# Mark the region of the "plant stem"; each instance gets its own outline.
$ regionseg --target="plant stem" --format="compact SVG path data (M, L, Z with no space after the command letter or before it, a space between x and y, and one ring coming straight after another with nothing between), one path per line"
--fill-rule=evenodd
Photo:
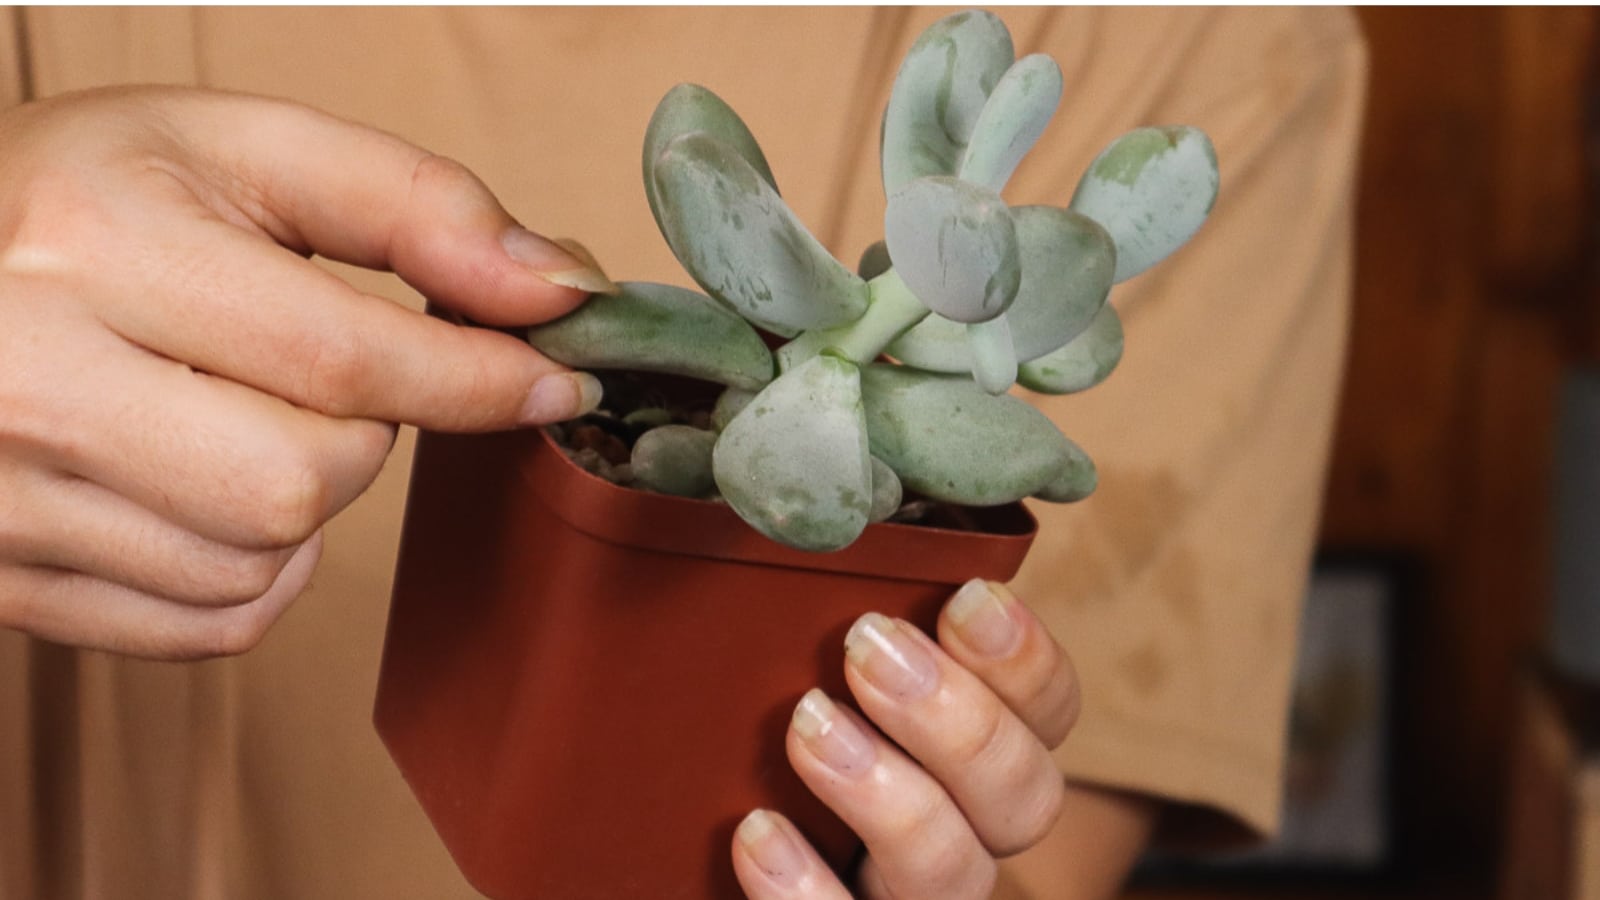
M862 366L875 360L888 345L918 323L930 313L905 285L897 273L891 268L868 282L869 304L864 314L853 322L834 328L805 332L779 349L776 354L780 371L786 371L826 350L830 350Z

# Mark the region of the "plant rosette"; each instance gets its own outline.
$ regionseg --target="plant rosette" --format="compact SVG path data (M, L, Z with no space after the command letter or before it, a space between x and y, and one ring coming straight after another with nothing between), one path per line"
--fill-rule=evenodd
M971 10L939 20L915 41L897 75L881 130L886 233L851 272L823 248L785 205L763 153L737 114L706 88L679 84L659 104L644 135L644 191L664 238L701 290L627 281L556 321L529 329L528 341L556 361L608 374L609 413L544 431L465 437L423 433L418 440L375 712L378 732L464 875L489 897L741 897L727 852L735 824L755 806L783 810L841 871L857 856L856 838L800 784L784 758L783 735L792 706L812 686L844 698L841 639L857 616L875 610L931 629L941 603L967 578L1010 579L1035 534L1021 499L1076 502L1095 489L1091 458L1011 388L1066 394L1099 384L1121 359L1123 333L1108 292L1173 252L1201 226L1218 192L1217 164L1209 139L1191 127L1140 128L1113 142L1092 162L1067 207L1009 206L998 193L1057 108L1062 74L1047 55L1015 58L1010 33L995 15ZM627 387L655 376L671 398L686 379L701 384L702 407L628 396Z

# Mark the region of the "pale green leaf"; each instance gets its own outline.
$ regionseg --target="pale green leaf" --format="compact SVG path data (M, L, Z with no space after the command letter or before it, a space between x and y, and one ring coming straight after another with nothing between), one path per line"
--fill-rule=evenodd
M1190 127L1139 128L1116 140L1095 159L1082 179L1069 206L1102 225L1115 242L1117 258L1114 280L1119 283L1148 269L1187 242L1202 225L1218 196L1219 174L1214 148L1205 133Z
M839 264L803 226L766 181L738 154L707 134L696 133L673 139L657 158L654 174L661 201L662 229L686 270L709 293L755 324L781 335L792 336L802 330L839 325L859 317L867 305L867 284Z
M528 329L528 342L547 356L566 365L583 369L625 369L682 375L758 391L774 377L774 362L760 335L739 316L694 291L673 286L643 282L623 282L616 294L596 295L560 319Z
M728 423L716 445L712 458L717 486L735 511L760 532L784 544L809 551L837 550L853 542L867 524L873 490L858 368L848 361L824 353L781 375Z

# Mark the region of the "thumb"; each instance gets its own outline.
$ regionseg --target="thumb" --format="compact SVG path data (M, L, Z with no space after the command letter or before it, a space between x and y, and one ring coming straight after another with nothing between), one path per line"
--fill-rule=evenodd
M389 134L286 101L216 92L197 92L185 98L202 153L211 154L232 177L228 186L248 194L237 199L240 207L282 244L360 266L393 271L430 299L486 325L526 325L558 317L579 304L588 293L616 289L592 262L519 225L480 179L460 163L428 152Z

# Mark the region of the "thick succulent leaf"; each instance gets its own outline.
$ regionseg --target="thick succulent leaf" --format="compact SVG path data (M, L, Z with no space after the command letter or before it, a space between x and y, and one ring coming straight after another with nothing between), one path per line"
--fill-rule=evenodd
M1046 206L1025 206L1012 209L1021 252L1022 276L1016 299L1005 313L1012 332L1016 360L1025 363L1054 351L1081 333L1104 305L1110 290L1116 255L1111 239L1099 225L1078 213ZM929 316L886 348L889 355L911 366L938 372L969 372L974 368L963 325L939 316Z
M1085 390L1105 380L1120 361L1123 352L1124 336L1120 318L1111 304L1106 303L1088 328L1060 349L1019 366L1017 381L1031 390L1049 394L1066 394Z
M871 452L895 470L906 487L930 497L964 505L985 506L1008 503L1037 493L1058 476L1067 462L1071 446L1046 416L1025 402L1009 395L991 396L967 378L938 375L886 364L874 364L863 369L861 381Z
M1006 72L984 105L959 167L961 179L998 191L1002 189L1022 159L1035 144L1058 107L1063 85L1061 70L1054 60L1043 54L1033 54L1018 61Z
M1023 276L1017 229L1010 211L996 192L949 176L928 176L908 183L889 198L885 218L885 242L898 274L917 299L935 313L960 322L988 321L1004 312L1012 304Z
M597 295L558 320L528 329L528 342L547 356L566 365L586 369L626 369L662 372L693 377L756 391L774 378L774 362L760 335L743 319L701 294L674 286L641 282L623 282L617 294Z
M1033 496L1043 500L1060 503L1074 502L1084 499L1093 493L1097 485L1097 471L1091 458L1074 442L1067 440L1068 452L1066 463L1058 475Z
M650 208L658 226L664 231L654 176L654 163L672 139L689 133L702 132L722 142L746 160L776 194L777 188L770 167L754 136L733 109L707 88L684 82L671 88L658 104L646 129L643 145L642 163L645 189Z
M757 394L757 392L733 387L729 387L720 394L715 402L711 415L711 426L717 431L722 431Z
M848 361L825 353L783 374L755 398L724 429L712 455L716 483L733 509L761 533L790 546L813 551L837 550L853 542L867 524L872 501L873 483L862 407L859 369Z
M641 486L662 493L690 497L699 497L708 494L715 485L712 472L712 455L717 433L682 425L665 425L646 432L637 439L631 453L630 463L635 482Z
M869 522L880 522L886 520L897 512L902 504L903 496L903 487L896 473L886 463L875 457L871 457L872 497L869 515Z
M869 282L890 269L892 265L885 242L880 240L870 245L863 251L857 266L857 273L860 278Z
M804 227L768 183L740 155L707 134L697 133L672 139L657 158L654 173L661 202L661 227L683 266L707 292L759 326L788 337L802 330L835 326L858 318L867 306L867 284L840 264Z
M1012 334L1007 315L995 319L966 326L968 346L973 361L972 375L976 383L991 395L1002 395L1015 383L1018 369Z
M964 152L988 97L1015 59L1011 36L1002 21L987 11L974 10L948 16L931 25L913 44L898 71L882 124L881 157L885 193L890 196L906 183L927 175L956 175Z
M1116 140L1094 160L1078 186L1070 207L1101 224L1115 241L1117 262L1114 280L1119 283L1146 270L1184 244L1201 226L1216 200L1220 178L1214 148L1205 133L1190 127L1139 128Z

